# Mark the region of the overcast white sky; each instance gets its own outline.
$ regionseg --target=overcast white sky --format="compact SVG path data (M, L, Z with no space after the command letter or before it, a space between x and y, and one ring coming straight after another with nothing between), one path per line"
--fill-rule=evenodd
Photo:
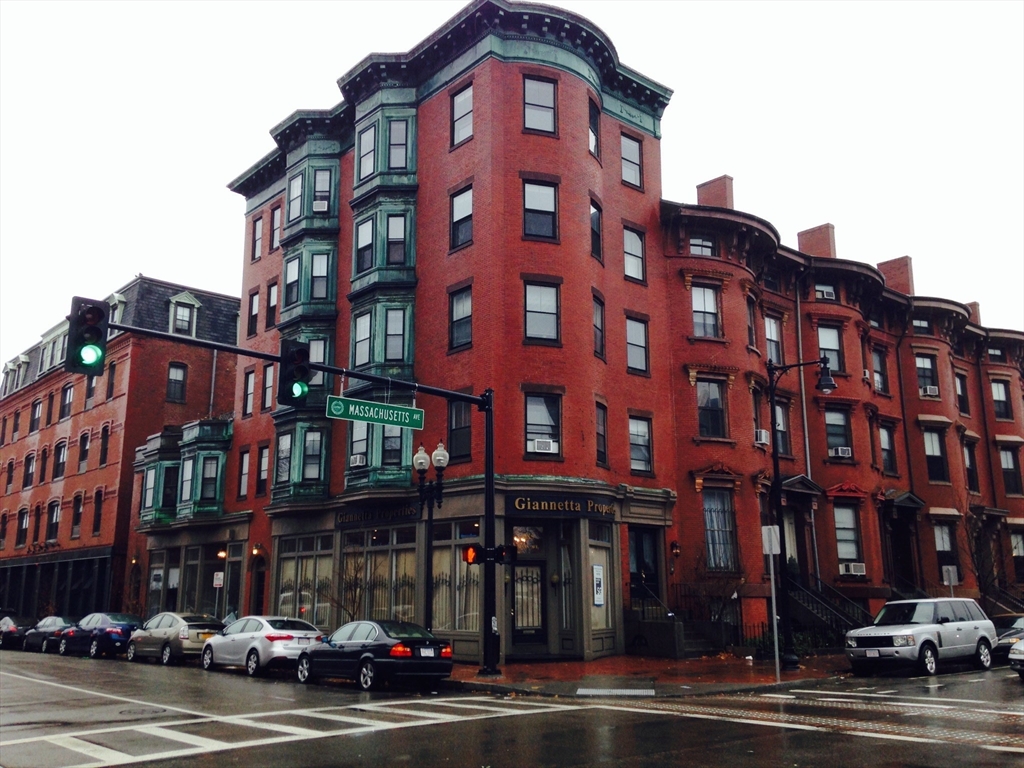
M794 248L798 231L829 221L835 225L838 256L873 264L906 254L914 258L917 294L980 302L985 326L1024 329L1024 2L969 3L651 2L611 0L554 3L589 18L610 35L622 62L676 91L662 122L663 196L678 202L696 202L695 185L725 173L735 177L735 207L771 221ZM297 108L328 108L341 101L335 80L372 51L407 51L462 8L463 2L20 2L0 1L0 361L10 360L66 314L72 294L103 298L138 273L239 296L243 250L243 200L225 185L274 147L268 130Z

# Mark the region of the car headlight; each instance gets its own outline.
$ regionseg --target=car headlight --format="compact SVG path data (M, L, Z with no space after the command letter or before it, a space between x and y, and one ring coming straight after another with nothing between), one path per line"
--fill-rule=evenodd
M916 645L916 640L914 635L897 635L893 637L893 647L907 647Z
M846 638L846 646L850 648L857 648L857 642L856 637L848 636Z

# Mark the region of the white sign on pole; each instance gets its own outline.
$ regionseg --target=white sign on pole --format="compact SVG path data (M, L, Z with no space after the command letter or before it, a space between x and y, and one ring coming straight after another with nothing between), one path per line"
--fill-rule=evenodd
M224 572L215 572L213 580L213 588L218 589L223 588L224 584Z
M947 586L955 586L959 584L957 565L946 565L942 567L942 572L943 584Z
M763 554L770 555L775 555L780 554L780 534L778 525L762 526L762 532Z
M594 606L603 606L605 601L604 598L604 565L592 565L593 573Z

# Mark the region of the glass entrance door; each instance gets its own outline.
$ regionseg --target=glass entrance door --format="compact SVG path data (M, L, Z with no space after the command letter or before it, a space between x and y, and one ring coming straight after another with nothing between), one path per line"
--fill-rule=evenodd
M517 565L513 567L512 581L514 589L513 636L513 643L533 643L546 644L547 638L545 625L544 586L544 563Z

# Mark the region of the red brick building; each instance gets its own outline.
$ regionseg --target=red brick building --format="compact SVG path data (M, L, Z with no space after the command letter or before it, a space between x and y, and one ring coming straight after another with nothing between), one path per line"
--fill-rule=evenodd
M137 522L137 510L132 509L133 455L135 447L165 424L232 412L235 357L172 342L112 332L102 378L66 373L62 368L67 345L67 322L63 320L44 334L40 342L5 365L0 406L0 604L25 615L82 615L95 610L138 610L141 552L129 549L130 527ZM239 300L140 276L108 297L113 318L128 325L228 343L234 342ZM127 580L135 563L135 581Z
M517 546L518 562L499 571L498 601L503 654L521 658L598 656L663 643L680 650L680 627L731 632L767 621L769 586L760 528L770 520L771 429L778 431L794 618L813 625L819 603L854 620L892 596L941 591L941 565L957 566L961 592L1010 603L1024 578L1024 497L1020 485L1020 446L1024 441L1024 333L984 328L975 307L914 295L909 258L872 266L838 259L831 224L801 233L796 248L784 246L771 223L733 209L731 177L700 185L696 206L662 200L659 121L672 92L620 63L609 37L580 16L557 9L478 0L406 54L374 54L338 80L344 100L331 110L299 110L271 130L276 148L229 185L247 201L240 344L274 354L283 338L309 342L314 361L470 393L495 390L498 542ZM484 420L464 405L327 375L317 377L304 407L277 407L274 366L242 360L235 374L235 417L167 429L139 450L136 468L150 605L288 613L328 628L354 617L423 619L427 557L433 572L433 626L465 660L478 658L482 632L480 570L460 561L461 545L479 541L483 506ZM325 418L326 395L336 394L426 409L426 427L420 432ZM187 464L215 454L226 459L208 506L190 500L188 537L173 526L183 518L180 493L156 505L166 469L178 484ZM443 440L451 456L430 547L414 484L412 454ZM766 361L788 364L828 357L839 388L820 395L813 366L781 377L778 414L768 413ZM166 573L188 560L195 588L170 593ZM683 622L664 622L669 607ZM226 594L212 591L217 572Z

